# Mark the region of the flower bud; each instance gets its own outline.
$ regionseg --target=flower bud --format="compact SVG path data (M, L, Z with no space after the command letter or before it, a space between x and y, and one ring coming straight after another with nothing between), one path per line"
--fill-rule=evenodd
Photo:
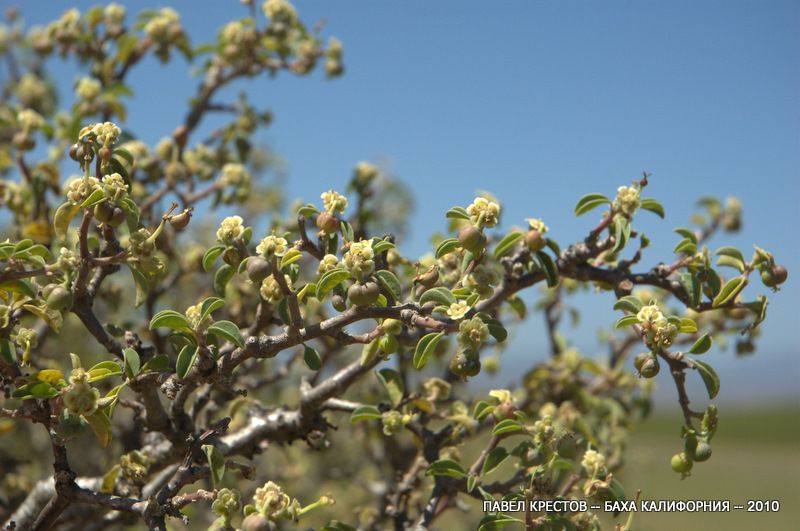
M545 244L545 239L540 231L536 230L529 230L525 236L525 242L528 248L533 252L537 252L544 248Z
M266 277L271 274L272 270L271 264L262 258L257 256L254 256L247 259L246 269L249 279L255 284L261 284Z
M381 336L379 340L379 346L384 354L390 354L396 352L399 346L397 340L395 336L390 334L386 334Z
M46 291L45 300L48 308L52 310L60 311L71 307L73 302L73 296L70 290L60 285L52 285L45 287ZM50 286L54 286L51 289Z
M348 290L348 299L354 304L358 306L367 306L376 302L380 293L379 285L373 281L368 281L364 283L354 283Z
M332 214L328 212L322 212L317 216L316 223L317 227L321 230L327 234L334 234L338 231L339 227L339 220Z
M687 456L685 452L680 453L676 454L671 458L671 467L675 472L683 475L687 475L690 471L692 467L692 463L691 459Z
M694 461L703 462L707 460L711 457L712 451L711 446L707 442L703 441L699 441L692 455Z
M243 520L242 525L242 531L272 531L278 527L275 524L259 513L252 513Z
M459 242L463 248L475 254L479 253L485 248L487 239L485 235L476 227L472 225L468 225L459 232L458 238Z

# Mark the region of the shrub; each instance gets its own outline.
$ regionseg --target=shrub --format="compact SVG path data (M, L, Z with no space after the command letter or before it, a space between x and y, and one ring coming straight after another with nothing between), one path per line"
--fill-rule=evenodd
M95 529L133 524L163 530L171 517L219 529L267 529L315 522L327 529L427 527L459 497L514 500L557 499L623 500L626 495L617 477L631 424L648 413L652 379L673 380L684 421L670 466L683 477L709 458L719 415L716 406L695 410L685 389L685 378L701 378L712 400L721 384L706 354L715 338L734 335L738 351L750 351L767 310L767 296L746 300L741 293L753 278L775 291L788 275L770 252L757 248L749 260L736 247L709 248L714 233L740 229L740 203L703 198L697 227L676 229L675 259L639 270L650 240L634 223L640 215L666 216L660 202L647 196L648 174L608 196L594 192L579 198L573 213L598 219L586 235L560 243L549 237L546 223L534 217L504 235L496 229L503 210L499 201L486 195L443 213L449 230L433 236L432 252L415 260L397 249L409 200L404 186L370 162L358 162L344 191L324 190L316 204L286 205L278 188L257 180L271 161L252 139L271 119L243 96L233 103L218 100L220 89L237 79L285 73L308 76L320 63L330 78L343 74L342 44L307 28L286 0L266 0L260 12L224 25L215 42L195 47L174 10L145 11L132 23L121 5L69 11L45 28L23 28L12 11L0 35L0 51L14 66L0 101L1 196L11 237L0 245L0 373L5 394L0 416L3 498L0 511L16 529L46 529L55 525ZM151 53L166 64L177 52L199 68L201 80L183 122L153 148L131 135L125 126L130 73ZM614 292L619 319L607 340L608 360L585 358L557 331L571 293L593 289ZM483 371L496 372L509 327L526 320L532 309L545 315L552 356L525 369L518 388L477 393L470 381ZM76 105L60 110L44 65L50 55L76 59L86 73L75 85ZM526 514L529 529L596 528L596 515L588 511ZM212 114L227 117L207 140L197 141L197 126ZM517 519L500 511L485 514L480 525L489 530ZM537 306L528 309L519 292L541 287Z

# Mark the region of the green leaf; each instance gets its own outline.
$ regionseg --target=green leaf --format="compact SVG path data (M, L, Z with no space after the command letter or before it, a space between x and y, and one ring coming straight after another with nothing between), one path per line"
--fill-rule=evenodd
M281 259L279 266L281 270L302 258L302 252L299 250L294 248L287 251Z
M620 329L625 327L634 325L639 323L639 320L636 315L625 315L616 322L615 327L616 329Z
M689 350L689 353L698 355L703 354L711 348L712 344L712 338L708 334L704 334L695 342Z
M499 258L506 254L510 251L522 240L523 236L521 232L514 231L505 236L497 245L494 251L494 257Z
M627 311L634 314L638 313L644 305L637 297L631 296L624 296L616 301L613 307L614 310L618 310Z
M90 426L95 436L100 444L103 448L107 447L111 440L112 436L111 424L109 419L102 410L98 409L93 414L83 417Z
M470 220L470 217L466 210L462 207L457 206L450 209L446 212L446 218L451 219L455 219Z
M715 256L727 256L735 259L743 263L745 262L745 259L741 252L736 248L731 246L724 246L720 248L715 252Z
M214 323L207 328L207 333L231 342L240 348L244 346L244 341L238 326L232 322L223 320Z
M162 327L172 329L178 331L185 331L190 332L191 330L189 321L184 315L176 311L167 309L168 310L163 310L154 315L150 322L149 327L151 330Z
M728 256L720 256L717 261L716 265L719 267L730 267L735 269L739 271L740 273L745 271L745 262L734 257Z
M701 283L695 274L686 272L681 274L681 282L689 298L690 303L690 307L695 307L700 303L701 289Z
M611 202L605 195L597 193L591 193L585 195L578 200L574 210L576 216L580 216L594 209L595 208L604 204L610 204Z
M640 208L650 211L654 213L663 219L665 216L665 212L663 206L656 200L652 198L643 198L640 204Z
M219 256L224 252L226 246L220 245L215 245L208 249L204 254L202 261L203 270L208 271L212 268L214 263Z
M16 362L16 350L14 344L9 340L0 338L0 360L6 364L10 366L14 365Z
M138 307L146 301L147 295L150 289L150 285L146 277L138 270L132 266L128 266L135 284L136 290L135 306Z
M381 412L374 406L364 405L366 406L361 406L355 409L351 415L350 422L353 424L364 421L375 420L380 420L382 416Z
M413 365L416 370L421 370L425 365L434 352L443 335L441 332L433 332L423 336L417 344L413 358Z
M225 296L225 289L228 283L235 274L235 269L231 266L227 264L223 264L216 272L214 276L214 288L217 294L221 296Z
M303 359L308 368L314 371L320 370L322 363L321 358L319 354L314 348L304 345Z
M509 455L506 449L502 447L496 447L489 453L484 462L482 469L481 476L485 476L493 471L503 463L503 462Z
M226 467L224 458L222 454L215 446L206 444L200 447L206 456L211 473L212 482L215 489L216 489L223 479Z
M170 360L169 357L163 354L160 354L155 356L145 363L141 370L142 373L147 372L167 372L171 370Z
M395 300L399 300L402 295L402 290L400 282L396 275L390 271L386 270L377 270L375 274L381 286L393 296Z
M404 387L402 379L399 373L392 369L386 368L375 372L376 376L386 391L393 406L398 406L403 399L404 391Z
M684 333L692 334L697 332L698 330L696 322L690 318L680 318L679 332Z
M705 385L710 399L714 399L717 395L720 389L720 380L714 369L708 363L693 359L691 362L692 366L698 371Z
M344 220L340 220L340 230L344 241L354 241L354 232L351 224Z
M92 192L88 198L81 203L80 208L90 208L101 202L105 200L105 194L102 188L97 188Z
M54 215L54 233L59 240L65 240L67 235L67 231L72 220L80 209L80 205L76 205L68 201L59 206Z
M505 341L507 339L508 333L502 323L485 312L480 312L475 315L482 320L487 326L491 335L496 341L501 342Z
M697 242L697 236L695 232L689 229L680 227L675 229L673 231L696 244Z
M136 350L129 348L125 348L123 351L125 372L129 379L135 378L139 373L141 365L140 358Z
M450 290L444 287L436 287L425 291L419 299L419 303L421 306L432 301L440 305L450 306L452 304L456 302L456 299Z
M347 279L351 277L350 272L342 268L334 268L334 269L327 271L321 278L317 285L316 294L318 299L322 300L327 293Z
M480 421L491 413L494 409L494 405L486 401L482 400L475 404L472 415L476 420Z
M207 297L201 304L201 313L200 320L202 321L212 313L217 310L225 306L225 302L223 299L216 297Z
M108 377L122 374L122 369L116 362L110 361L103 361L95 365L88 370L89 381L90 383L104 379Z
M496 436L507 435L518 433L522 431L522 425L518 422L512 419L506 419L497 423L493 429L492 434Z
M426 476L444 476L459 479L466 477L466 473L459 463L449 459L441 459L436 461L429 466L426 471Z
M180 379L184 379L191 369L194 364L200 348L190 343L182 348L178 356L176 366L176 373Z
M524 524L523 520L511 516L503 513L498 513L494 514L489 514L481 518L481 519L478 525L478 531L499 531L506 527L507 525L517 523Z
M626 217L618 216L613 220L613 225L615 240L614 246L611 250L612 253L621 250L626 246L630 236L631 230L631 226L629 221Z
M395 248L394 243L384 239L379 239L375 238L377 239L373 239L372 247L375 254L379 254L387 251L391 249Z
M477 485L478 480L477 476L473 474L469 474L467 478L467 492L469 493L473 491Z
M117 147L119 148L114 149L113 154L118 156L124 159L130 164L134 164L134 158L132 154L126 149L121 147Z
M549 255L539 250L536 255L544 270L548 287L555 287L558 283L558 268L556 264Z
M727 282L722 288L719 293L714 299L712 303L712 307L717 307L725 304L735 299L738 294L742 291L747 284L747 279L743 277L735 277Z
M306 218L310 218L320 213L318 209L312 204L307 204L306 206L300 207L298 211L298 215Z
M460 245L459 240L455 238L449 238L442 241L437 247L435 252L435 256L437 259L455 251Z
M22 386L14 390L11 395L12 398L29 399L42 398L42 399L55 397L59 394L56 389L46 382L37 381Z
M673 250L674 253L681 253L689 255L697 253L697 247L696 243L689 239L685 238L678 243Z

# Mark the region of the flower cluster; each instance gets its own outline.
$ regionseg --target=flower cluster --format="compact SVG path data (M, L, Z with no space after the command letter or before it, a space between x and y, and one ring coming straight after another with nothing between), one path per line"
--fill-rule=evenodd
M82 77L78 82L76 86L75 92L78 97L85 100L92 100L99 96L102 87L100 82L94 78Z
M162 8L157 14L150 19L144 27L145 34L155 41L163 44L171 42L175 38L180 35L180 16L176 11L170 8Z
M120 461L120 469L125 477L136 482L142 482L147 476L151 462L147 455L140 451L135 450L121 456Z
M87 372L82 369L73 369L70 380L72 382L62 390L62 396L64 404L68 410L73 415L82 415L86 416L90 415L96 411L98 406L97 404L100 394L98 390L89 385L88 380L89 376Z
M231 245L242 238L246 229L243 224L243 219L237 215L235 216L230 216L223 219L216 233L218 241L227 245Z
M129 188L122 176L118 173L113 173L102 177L102 188L106 197L113 202L119 204L126 196Z
M584 454L581 464L588 474L592 477L594 477L604 470L605 466L605 457L600 453L589 448Z
M270 260L277 255L279 257L284 255L288 248L288 243L285 238L276 236L275 233L267 236L257 245L256 250L260 255Z
M454 320L459 320L465 317L465 316L470 309L470 306L466 302L460 301L452 303L446 312L449 317Z
M326 211L333 213L343 213L348 205L348 199L344 196L333 190L330 190L321 194L321 198L323 201Z
M470 319L459 322L459 331L457 337L458 344L465 348L477 349L485 343L489 338L490 333L487 325L479 317L474 317Z
M192 329L197 330L207 328L213 321L210 315L207 316L203 319L201 319L202 313L202 304L198 303L187 308L185 314L189 322Z
M365 240L351 243L348 250L343 257L344 266L359 280L363 280L373 273L375 268L374 257L374 253L370 241Z
M238 491L226 488L223 488L218 492L214 501L212 504L212 511L219 516L223 518L224 522L229 525L233 517L241 508L241 497Z
M541 234L546 233L549 229L545 223L540 219L530 218L527 220L529 225L529 229L537 231Z
M496 226L499 221L500 207L497 203L483 197L476 197L471 205L467 206L466 210L470 217L471 222L476 226L480 228Z
M339 264L338 258L332 254L326 254L320 262L317 270L317 274L321 276L325 273L337 267Z
M295 499L291 499L278 485L271 481L269 481L261 487L257 488L253 497L253 502L257 512L271 520L275 520L279 518L288 518L296 520L301 508L299 502Z
M287 24L293 24L297 19L297 14L295 8L287 0L267 0L262 4L262 9L266 17L268 17L273 23L280 22Z
M640 190L635 187L630 187L620 186L617 191L617 195L613 202L613 205L615 209L629 217L631 217L639 207L641 203L640 198Z
M411 415L405 415L395 410L390 410L382 414L382 425L383 433L388 436L396 435L402 431L404 427L411 419Z
M265 277L260 288L260 294L265 300L273 304L278 302L285 296L277 280L272 275ZM292 280L288 275L284 275L286 284L291 288L292 286Z
M483 298L490 296L493 292L493 286L498 282L499 278L496 272L482 264L480 264L474 268L472 272L465 278L465 286L478 293Z
M45 122L43 117L37 112L31 109L22 109L17 115L17 120L22 130L26 132L32 132L42 127Z
M74 204L80 204L88 198L91 194L99 186L99 182L97 178L93 176L86 177L78 177L74 178L67 183L67 190L66 197Z
M82 128L79 133L78 138L83 138L90 135L94 137L94 141L100 145L107 146L116 143L121 133L120 128L115 124L111 122L104 122L102 123L98 123Z
M678 327L669 321L662 313L657 305L643 306L637 314L637 318L646 334L645 338L648 345L652 348L660 348L669 347L676 336L678 332Z

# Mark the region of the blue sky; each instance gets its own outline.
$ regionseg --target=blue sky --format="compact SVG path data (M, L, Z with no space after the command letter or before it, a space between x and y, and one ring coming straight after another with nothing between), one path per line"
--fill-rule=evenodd
M255 102L274 110L276 120L263 137L287 162L289 195L315 201L323 190L345 184L353 164L362 159L381 161L413 188L417 206L411 237L402 248L413 256L426 251L428 233L444 227L443 211L456 204L466 205L478 189L487 189L503 200L505 228L531 217L542 217L562 245L579 239L596 220L590 216L575 219L571 212L577 197L594 190L609 195L645 170L654 173L647 194L660 199L668 213L665 221L643 212L636 222L656 243L643 260L645 267L670 258L677 237L671 230L687 223L695 197L737 195L745 205L744 230L714 243L738 245L748 256L753 242L771 251L790 269L790 281L773 301L758 355L734 361L732 352L715 349L706 357L718 368L723 381L722 397L740 402L781 397L799 400L800 359L794 332L800 324L797 310L800 252L797 245L800 153L800 3L791 1L613 2L428 2L308 1L295 3L306 22L327 21L325 34L338 36L344 42L346 73L340 80L326 81L318 73L310 78L259 79L230 88L229 95L246 86ZM151 143L172 130L185 113L187 92L197 85L180 59L166 69L151 60L140 66L127 127ZM222 23L247 12L235 0L195 1L123 2L130 11L169 4L179 10L195 44L210 39ZM599 353L594 340L598 328L613 321L610 295L579 298L585 317L574 342L590 353ZM544 357L544 329L535 320L520 332L509 353L514 360ZM22 12L30 23L45 23L73 4L84 10L93 2L26 1ZM74 65L57 65L57 75L67 88L75 78ZM494 383L503 383L514 376L509 370ZM670 381L660 380L671 398Z

